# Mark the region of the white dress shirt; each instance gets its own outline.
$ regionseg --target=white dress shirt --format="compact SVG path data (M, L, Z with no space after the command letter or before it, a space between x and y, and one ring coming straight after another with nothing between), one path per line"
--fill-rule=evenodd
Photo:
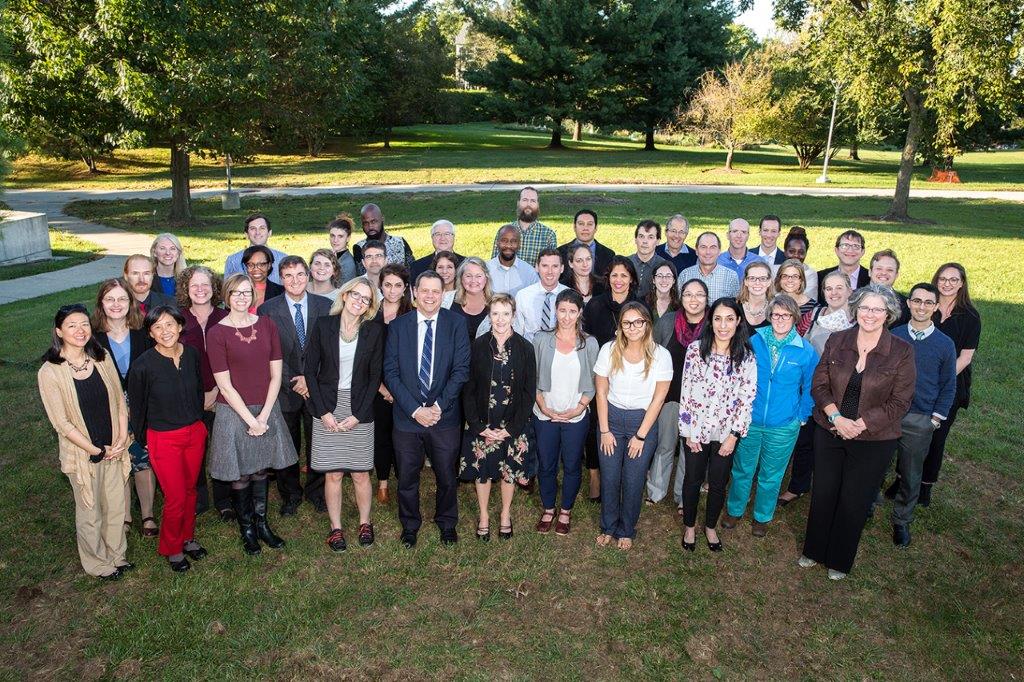
M513 329L528 341L532 342L534 335L539 331L547 329L553 329L556 323L555 312L555 299L560 292L569 288L558 282L550 292L543 287L541 283L537 282L522 289L515 295L516 305L516 312L513 325ZM545 299L549 292L552 296L551 301L551 320L542 319Z

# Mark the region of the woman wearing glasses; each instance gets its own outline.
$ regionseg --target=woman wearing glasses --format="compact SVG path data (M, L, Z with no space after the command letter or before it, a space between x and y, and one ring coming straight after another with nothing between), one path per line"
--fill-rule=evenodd
M654 342L650 313L642 303L633 300L622 305L615 338L602 346L594 367L600 456L601 496L601 532L596 541L599 546L606 546L615 541L619 550L628 550L632 547L642 503L647 472L658 440L658 418L672 379L672 361L668 351Z
M780 486L801 426L808 421L812 409L811 384L818 357L810 343L800 337L795 326L801 314L798 305L788 294L777 294L769 304L770 326L756 330L751 342L757 366L757 388L752 410L752 420L746 436L739 441L735 451L726 515L722 519L722 528L733 528L746 509L756 471L756 489L753 512L752 535L763 538L767 532L767 525L773 518Z
M827 341L813 379L814 419L821 428L815 431L814 482L802 556L797 563L805 569L821 562L827 566L829 579L838 580L846 577L853 565L862 532L884 476L894 457L897 440L901 434L901 421L909 409L915 388L916 370L912 346L889 333L888 325L900 315L900 304L890 287L870 283L854 292L849 303L856 316L856 327L832 334Z
M742 279L739 293L736 300L742 305L743 317L748 327L748 334L753 334L754 330L769 326L768 311L768 303L775 293L772 283L772 268L762 261L755 261L746 266Z
M372 324L379 303L376 291L365 277L357 277L343 285L329 316L318 318L306 347L305 374L313 420L311 465L315 470L325 473L325 497L331 526L326 542L333 552L345 551L347 545L341 525L342 481L345 473L351 474L359 516L359 544L366 547L374 542L374 531L370 518L372 491L370 472L374 467L374 401L381 383L384 325Z
M249 310L249 314L255 314L257 308L267 300L284 293L284 287L268 279L273 267L274 259L274 254L268 247L261 245L249 246L243 253L242 258L243 265L251 281L253 288L253 299Z
M685 551L695 551L695 526L701 486L706 477L708 484L704 532L709 549L715 553L724 550L716 529L723 503L734 451L738 440L747 434L757 382L757 367L748 339L747 325L742 320L742 309L735 299L723 297L713 303L699 339L687 347L681 384L679 425L680 437L686 441L686 469L683 487L684 529L682 544Z
M297 462L297 455L277 401L282 377L283 365L279 333L273 321L268 316L258 316L250 312L255 288L249 276L238 273L225 278L221 295L228 307L228 315L212 326L207 333L207 351L210 364L219 391L211 441L210 473L213 478L232 482L232 496L244 551L248 554L260 554L260 541L272 548L281 548L285 542L273 533L267 521L267 473L269 469L283 469Z
M657 266L653 274L651 288L646 302L655 324L664 316L669 316L680 307L679 293L677 287L677 272L674 265L669 261Z
M806 274L802 263L795 259L788 259L779 266L774 282L774 288L777 293L784 293L788 295L797 303L800 313L800 318L796 324L797 333L802 335L806 332L810 325L814 310L817 306L817 301L808 294Z

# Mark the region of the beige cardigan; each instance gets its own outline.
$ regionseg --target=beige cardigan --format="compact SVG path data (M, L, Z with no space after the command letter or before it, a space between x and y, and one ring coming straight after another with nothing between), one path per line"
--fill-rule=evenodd
M44 361L37 374L39 391L48 418L58 435L59 454L61 471L77 482L80 488L84 506L89 509L94 507L93 490L94 467L89 460L89 454L68 439L67 434L76 429L88 437L88 432L79 405L72 372L66 361L59 364ZM108 353L103 361L95 363L108 393L114 443L125 436L120 431L121 415L128 412L118 373ZM127 450L120 455L123 476L126 482L130 472L130 459Z

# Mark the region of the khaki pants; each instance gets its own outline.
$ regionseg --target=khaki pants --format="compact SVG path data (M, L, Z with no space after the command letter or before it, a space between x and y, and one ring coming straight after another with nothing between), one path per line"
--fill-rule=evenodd
M92 485L94 503L92 509L87 509L82 503L82 486L69 476L75 499L75 518L78 549L81 563L86 573L95 576L107 575L126 562L125 556L127 547L125 532L125 481L121 462L117 460L105 460L95 464L89 463L93 473L86 483Z

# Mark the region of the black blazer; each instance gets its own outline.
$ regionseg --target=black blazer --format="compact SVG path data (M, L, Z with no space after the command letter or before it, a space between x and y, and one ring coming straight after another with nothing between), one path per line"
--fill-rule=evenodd
M437 252L433 252L428 255L418 259L413 262L410 268L410 285L414 285L418 275L430 269L431 264ZM454 253L456 267L458 267L464 259L464 256Z
M818 293L817 302L825 302L823 289L825 277L838 269L838 265L818 271ZM867 268L861 266L858 272L857 289L861 288L870 283L870 276Z
M595 240L594 260L592 272L600 283L605 283L605 276L607 268L615 254L612 249ZM575 239L558 247L558 249L562 256L565 272L569 272L569 249L576 243Z
M307 341L304 374L310 395L310 406L312 414L319 418L328 413L333 413L337 405L338 384L340 372L339 361L339 336L341 315L318 317ZM374 399L381 384L384 344L384 326L374 321L362 323L358 332L351 388L351 401L352 413L360 423L372 423L374 419Z
M178 309L177 301L175 297L154 289L152 287L147 297L141 304L147 310L164 305Z
M301 409L303 405L303 398L293 390L292 379L304 374L304 349L300 347L294 321L294 311L285 295L281 295L270 298L272 284L283 291L283 287L267 281L267 300L257 309L258 315L271 317L279 332L283 364L279 401L282 410L294 412ZM332 303L325 297L313 294L307 294L306 336L307 346L316 320L329 314Z
M511 401L505 412L506 429L513 438L523 432L532 415L532 410L536 397L536 363L533 345L517 333L513 332L512 336L507 340L515 383ZM470 376L464 388L462 399L465 418L472 434L477 435L488 427L487 419L493 357L492 346L493 334L487 333L474 340L471 347Z
M152 338L142 329L129 330L130 346L129 367L133 364L135 360L154 345ZM117 369L120 377L120 367L118 367L113 355L109 339L107 333L103 332L95 332L94 337L101 345L107 353L109 353L112 361ZM122 389L126 389L128 368L125 368L125 376L121 378Z

